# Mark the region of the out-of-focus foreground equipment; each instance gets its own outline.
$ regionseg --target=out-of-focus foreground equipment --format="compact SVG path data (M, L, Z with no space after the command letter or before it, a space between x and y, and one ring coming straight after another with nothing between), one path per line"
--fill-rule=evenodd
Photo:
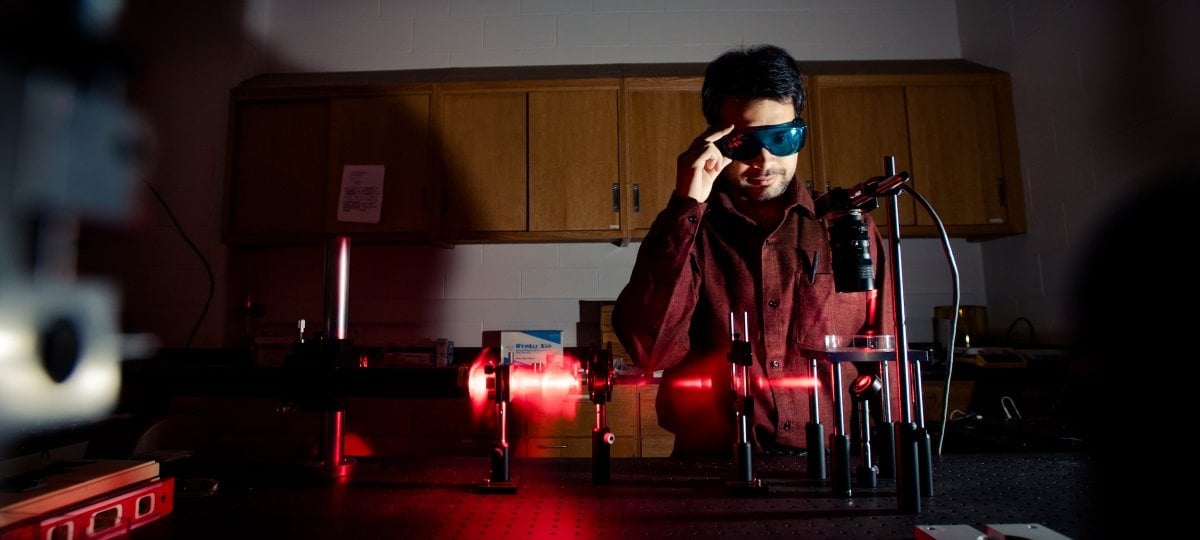
M138 168L136 151L143 132L141 123L126 102L123 82L133 63L115 37L122 1L31 0L0 3L0 449L24 436L102 418L114 409L120 385L120 365L127 343L118 330L118 297L110 284L76 278L76 246L81 223L88 220L115 222L128 216L134 201L131 191Z

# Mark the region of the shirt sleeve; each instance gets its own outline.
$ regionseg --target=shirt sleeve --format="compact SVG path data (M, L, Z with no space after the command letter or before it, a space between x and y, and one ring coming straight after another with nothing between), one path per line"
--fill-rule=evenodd
M618 297L611 317L614 331L636 365L648 372L670 368L682 361L689 349L689 322L696 306L701 278L695 255L697 233L707 204L673 193L667 207L659 213L642 242L629 281Z

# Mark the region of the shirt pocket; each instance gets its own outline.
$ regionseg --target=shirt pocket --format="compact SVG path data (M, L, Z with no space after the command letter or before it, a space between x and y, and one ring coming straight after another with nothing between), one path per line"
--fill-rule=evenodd
M792 321L792 340L807 348L823 348L824 336L844 318L844 300L836 293L827 250L810 251L801 255L795 278ZM811 264L816 252L816 265Z

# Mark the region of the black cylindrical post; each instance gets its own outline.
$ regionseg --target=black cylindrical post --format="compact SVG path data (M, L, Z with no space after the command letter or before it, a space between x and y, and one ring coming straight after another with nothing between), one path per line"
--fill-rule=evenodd
M808 475L811 480L825 480L827 476L826 470L825 439L823 426L820 422L819 409L819 384L815 384L819 381L818 372L818 360L814 356L810 363L810 371L813 383L810 393L810 420L806 426L806 442Z
M831 445L833 467L832 490L832 495L847 497L851 496L850 440L846 433L846 424L843 398L841 364L834 362L832 371L833 375L832 388L834 394L835 434L832 438Z
M857 486L867 488L875 488L877 484L877 468L873 462L870 433L871 429L869 399L863 399L858 402L859 408L859 417L864 420L860 420L860 462L856 470Z

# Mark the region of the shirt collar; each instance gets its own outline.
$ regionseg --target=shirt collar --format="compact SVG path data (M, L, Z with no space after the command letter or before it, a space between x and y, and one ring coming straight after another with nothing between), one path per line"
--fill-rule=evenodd
M797 208L806 213L808 217L815 217L815 211L813 195L810 189L802 188L805 184L797 179L793 178L787 189L781 197L788 201L785 213ZM729 212L739 215L743 215L733 203L732 183L723 177L718 179L709 202Z

